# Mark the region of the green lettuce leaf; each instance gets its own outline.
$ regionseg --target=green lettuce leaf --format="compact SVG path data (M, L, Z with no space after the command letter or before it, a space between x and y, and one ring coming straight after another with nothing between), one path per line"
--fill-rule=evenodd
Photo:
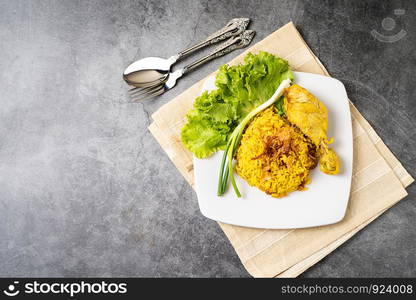
M182 141L191 152L193 152L196 157L203 158L210 156L210 155L226 146L228 135L230 132L230 127L222 123L216 123L211 120L200 115L194 115L192 116L188 116L188 121L183 128L181 136Z
M193 108L187 115L187 122L181 132L181 139L186 148L192 152L199 158L204 158L209 156L217 151L225 148L229 136L234 129L245 116L255 108L270 98L283 79L293 79L293 74L289 67L288 62L269 53L265 52L260 52L256 55L249 53L245 58L244 63L236 66L223 65L219 70L215 82L217 89L211 92L205 92L195 100Z

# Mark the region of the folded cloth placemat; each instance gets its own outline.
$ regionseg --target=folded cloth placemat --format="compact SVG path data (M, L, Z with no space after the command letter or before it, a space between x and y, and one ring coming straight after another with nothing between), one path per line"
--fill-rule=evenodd
M353 176L349 204L345 218L339 223L327 226L302 229L284 230L270 230L242 227L219 223L248 272L255 277L296 277L331 252L391 206L407 195L405 188L413 179L385 145L368 123L351 103L354 146ZM180 141L180 130L184 123L186 114L191 107L194 99L200 94L204 79L197 83L165 105L152 115L154 121L148 128L172 161L191 186L194 186L192 154L183 147ZM230 65L240 63L248 52L266 51L288 60L293 70L330 76L312 52L292 23L288 23L231 61Z

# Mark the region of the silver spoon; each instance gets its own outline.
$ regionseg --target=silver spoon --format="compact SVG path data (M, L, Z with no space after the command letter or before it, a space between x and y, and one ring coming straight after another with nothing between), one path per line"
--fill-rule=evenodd
M171 68L177 61L195 51L223 40L230 37L238 35L246 29L250 21L250 18L235 18L228 22L226 26L211 35L203 41L182 51L177 54L172 56L167 59L156 57L149 57L138 60L129 65L125 70L123 74L124 80L130 85L138 87L146 87L159 84L168 78L167 77Z
M234 50L247 46L251 41L255 35L255 31L251 30L246 30L238 36L233 37L217 47L215 50L206 56L201 58L179 70L169 73L168 74L167 81L156 85L145 88L134 88L128 91L133 102L144 101L146 100L162 94L174 87L176 84L177 80L187 73L201 65L213 59L224 55Z

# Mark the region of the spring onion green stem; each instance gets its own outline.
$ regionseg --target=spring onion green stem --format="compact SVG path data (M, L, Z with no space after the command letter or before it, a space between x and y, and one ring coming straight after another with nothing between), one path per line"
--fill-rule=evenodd
M229 175L231 179L231 182L235 192L238 197L241 197L241 195L238 189L237 185L235 181L233 166L233 161L234 153L235 151L233 150L237 148L235 147L236 141L236 139L233 139L229 150L228 153L228 163Z
M218 183L217 195L219 196L223 194L224 192L225 187L226 183L228 180L228 168L226 168L225 173L224 175L224 168L226 161L226 156L224 155L221 162L219 178ZM230 138L226 145L225 153L227 153L231 143L231 139ZM223 182L225 177L225 185Z
M230 136L225 150L223 156L220 167L219 178L218 182L217 195L220 196L224 194L228 183L228 178L230 178L232 185L237 197L241 197L241 194L237 186L234 175L233 164L233 159L236 153L242 137L244 130L246 126L254 116L271 105L280 98L286 88L290 85L291 81L290 79L286 79L281 82L279 86L271 97L265 102L250 112L240 123L234 130Z

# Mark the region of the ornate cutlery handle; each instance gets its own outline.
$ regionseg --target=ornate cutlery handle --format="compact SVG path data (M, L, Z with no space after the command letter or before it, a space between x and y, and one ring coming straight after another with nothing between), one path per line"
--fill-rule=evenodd
M170 59L175 62L181 58L197 50L207 46L218 42L239 34L245 30L250 22L250 18L236 18L229 21L226 26L214 33L209 36L208 38L201 42L186 49L168 59Z
M245 47L249 45L255 34L255 31L251 30L246 30L239 35L231 38L219 46L212 52L206 56L186 66L183 70L183 74L187 73L192 70L201 65L215 58L217 58L233 51L237 49Z

